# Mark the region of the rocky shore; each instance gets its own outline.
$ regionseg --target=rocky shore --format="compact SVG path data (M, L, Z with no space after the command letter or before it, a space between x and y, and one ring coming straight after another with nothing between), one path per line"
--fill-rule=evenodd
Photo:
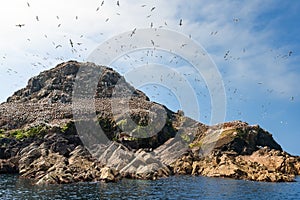
M291 155L282 150L281 146L273 139L272 135L257 125L252 126L240 121L228 122L212 126L208 126L184 116L182 111L172 112L162 105L149 101L148 97L128 84L125 79L112 69L90 63L80 63L72 61L61 64L30 79L26 88L17 91L4 103L0 104L0 174L11 173L17 173L26 178L34 179L37 184L62 184L86 181L97 181L114 182L123 178L144 179L154 180L163 177L179 174L197 175L273 182L294 181L295 176L300 174L300 157ZM86 99L82 98L80 103L72 104L74 95L73 88L77 73L82 68L100 69L101 71L93 101L96 115L94 122L100 126L108 140L104 143L100 135L92 135L92 130L86 129L86 133L79 132L77 122L74 116L86 109ZM114 88L116 84L120 93L114 95ZM165 113L165 119L160 119L161 113ZM131 120L136 126L129 128ZM152 130L157 130L156 134L151 134ZM128 101L128 90L131 95ZM87 72L86 76L92 75Z

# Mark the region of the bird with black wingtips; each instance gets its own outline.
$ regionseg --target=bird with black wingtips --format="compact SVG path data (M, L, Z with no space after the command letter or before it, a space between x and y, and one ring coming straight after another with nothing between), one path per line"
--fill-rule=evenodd
M17 24L16 26L20 28L26 25L24 24Z
M73 43L71 39L69 39L70 44L73 49Z
M135 29L131 32L130 37L131 37L135 34L136 28L133 28Z
M233 20L235 23L239 22L239 18L233 18Z
M227 58L230 52L229 50L225 53L224 58L224 59L228 59Z
M153 40L151 40L152 45L154 46L155 44Z
M182 26L184 24L182 22L184 21L181 19L180 18L179 26Z

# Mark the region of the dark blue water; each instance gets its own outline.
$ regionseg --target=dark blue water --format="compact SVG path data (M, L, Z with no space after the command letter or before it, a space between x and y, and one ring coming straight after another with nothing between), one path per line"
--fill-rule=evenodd
M217 178L198 177L188 176L177 176L155 181L133 180L123 180L117 183L81 183L65 185L34 186L30 181L11 175L0 175L0 199L18 199L22 200L41 199L113 199L198 199L252 199L300 199L300 177L296 178L298 182L290 183L267 183Z

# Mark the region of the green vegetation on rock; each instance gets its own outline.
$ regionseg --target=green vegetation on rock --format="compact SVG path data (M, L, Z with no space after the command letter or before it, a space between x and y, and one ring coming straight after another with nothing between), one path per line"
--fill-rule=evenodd
M18 140L21 140L27 138L34 137L38 137L42 136L47 133L48 127L44 125L40 125L38 126L33 127L26 129L20 129L11 131L6 134L6 137L14 138Z

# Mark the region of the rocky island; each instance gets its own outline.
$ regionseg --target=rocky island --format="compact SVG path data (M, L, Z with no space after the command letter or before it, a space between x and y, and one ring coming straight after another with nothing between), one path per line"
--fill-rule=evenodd
M61 184L86 181L117 181L123 178L144 179L155 179L179 174L190 175L197 175L273 182L294 181L295 176L300 175L300 157L291 155L282 150L281 146L274 140L271 134L257 125L252 125L239 121L228 122L211 126L206 125L185 116L182 111L173 112L163 105L153 102L142 92L132 87L122 76L112 69L90 63L81 63L74 61L58 64L55 68L43 72L29 80L26 87L16 92L0 105L0 173L16 173L23 177L35 180L35 184ZM94 132L87 127L84 134L78 132L76 124L81 123L73 117L77 112L81 112L85 99L81 99L82 104L73 104L74 92L74 85L78 71L84 68L101 70L93 100L96 116L93 122L98 124L102 129L108 142L102 143L97 143L104 140L98 135L90 133ZM127 129L130 121L134 121L135 127ZM154 119L158 119L150 129L148 125ZM116 95L113 88L117 85L120 92ZM159 117L163 111L166 116L162 121ZM125 100L128 96L128 90L131 95L127 105ZM153 135L148 133L157 128L157 133ZM86 77L90 76L91 72L87 69ZM122 108L128 106L129 110Z

